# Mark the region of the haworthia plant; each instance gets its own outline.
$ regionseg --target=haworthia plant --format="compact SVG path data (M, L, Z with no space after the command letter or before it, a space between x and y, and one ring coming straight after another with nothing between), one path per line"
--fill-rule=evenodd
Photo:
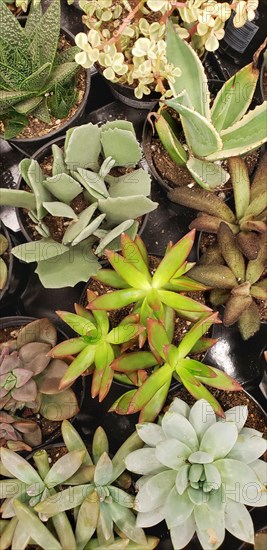
M235 235L236 243L245 257L251 260L255 260L259 252L261 239L260 235L266 233L267 229L266 221L267 203L267 190L266 186L267 174L267 152L265 152L259 164L251 185L246 162L240 157L231 157L228 162L234 194L234 211L219 197L208 191L195 187L191 188L187 187L172 190L168 195L171 200L179 204L193 208L199 211L198 217L190 224L189 228L195 228L200 231L217 234L222 221L228 224Z
M116 120L105 124L100 127L91 123L73 128L67 131L63 150L55 144L52 147L52 176L46 176L36 160L24 159L20 164L20 172L30 191L23 190L1 189L0 204L27 209L36 230L42 238L34 243L28 243L17 246L11 251L15 256L26 262L37 262L37 272L43 285L49 288L57 288L74 285L80 281L87 281L91 275L95 275L100 267L96 255L100 256L106 245L116 250L120 248L120 236L123 231L135 238L138 228L137 219L154 210L158 205L149 198L151 183L150 176L142 168L136 167L141 158L141 149L136 138L132 123L122 120ZM65 231L60 243L54 240L46 223L47 214L56 217L64 218ZM75 200L80 196L84 205L82 211L76 213ZM111 174L115 166L117 175ZM92 250L94 245L96 256Z
M178 59L183 59L183 55L186 54L187 67L171 86L174 97L165 101L155 115L155 126L160 139L172 159L179 165L186 166L194 179L202 187L212 190L226 183L230 175L216 162L235 156L241 156L260 147L267 141L266 126L266 102L247 112L252 100L259 74L258 69L251 63L240 70L225 83L215 97L212 107L210 107L210 94L203 66L193 50L176 32L173 25L169 21L167 33L167 58L170 63L174 63ZM176 128L171 116L167 109L168 107L176 111L180 119L180 127ZM186 143L186 150L180 141L179 136L183 132Z
M6 5L4 1L0 0L0 28L1 32L0 47L0 67L1 71L0 88L0 118L5 124L4 138L10 139L18 135L28 123L28 115L32 115L40 120L49 124L51 120L51 115L57 118L65 118L77 99L77 94L74 76L79 68L74 59L78 48L71 46L61 52L57 51L60 37L60 19L61 15L60 0L52 0L44 14L42 10L40 0L36 0L31 3L30 13L24 26L20 23Z
M213 305L218 306L225 303L223 322L226 326L230 326L237 322L242 338L246 340L252 337L260 328L261 320L257 300L267 301L267 280L264 274L267 264L267 255L266 236L263 234L259 236L259 250L256 258L246 261L236 241L235 236L230 227L225 222L221 222L218 232L218 245L214 246L203 255L199 265L194 266L189 273L193 279L209 286L213 289L210 294L210 300Z

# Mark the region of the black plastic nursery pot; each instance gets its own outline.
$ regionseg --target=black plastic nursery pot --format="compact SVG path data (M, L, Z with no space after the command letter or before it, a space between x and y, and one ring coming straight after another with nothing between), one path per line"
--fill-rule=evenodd
M9 317L0 317L0 331L6 329L16 328L22 327L33 321L38 320L34 317L18 316L13 316ZM61 430L60 428L61 422L55 422L56 426L53 428L53 421L49 421L50 423L48 427L47 434L42 431L43 440L41 445L34 448L34 450L49 444L55 441L60 436ZM72 387L77 399L79 407L79 410L81 410L83 404L85 393L85 385L84 378L80 377L80 378L76 380ZM64 340L67 338L66 334L59 328L57 327L58 339L59 342ZM75 415L68 420L72 423L76 420L78 415ZM40 427L42 428L42 424Z
M267 100L267 63L266 59L264 59L261 66L260 75L260 80L259 78L260 84L260 88L261 98L262 102L266 100Z
M55 136L65 131L69 128L79 123L85 110L87 103L90 90L91 82L91 74L90 70L85 70L86 72L86 84L83 98L81 102L77 108L74 114L71 118L60 125L55 129L43 135L39 136L35 136L30 138L17 137L7 140L15 146L21 146L39 144L43 143ZM66 36L67 40L71 43L72 46L75 45L75 37L71 31L65 27L61 26L61 34ZM26 16L20 16L19 20L22 24L26 22ZM4 136L0 134L0 139Z
M16 301L20 293L23 289L25 278L28 271L27 266L20 263L11 253L12 245L12 241L9 233L6 227L0 221L0 231L6 238L8 242L7 258L6 262L8 270L8 274L6 284L4 288L0 292L0 315L5 313L8 309L16 308Z

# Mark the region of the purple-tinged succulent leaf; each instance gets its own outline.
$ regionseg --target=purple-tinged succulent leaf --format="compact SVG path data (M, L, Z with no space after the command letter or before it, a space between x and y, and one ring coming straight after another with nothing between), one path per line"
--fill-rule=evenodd
M15 386L16 389L20 388L26 384L33 376L33 372L24 368L18 368L13 371L13 372L16 379Z
M191 229L195 229L200 232L203 231L203 232L217 234L221 223L222 221L224 221L219 218L205 214L200 213L190 224L189 227ZM238 233L238 226L225 222L226 224L230 226L234 233Z
M260 240L257 233L253 231L245 232L246 231L241 231L236 237L236 242L240 250L245 257L250 260L256 259L259 251L260 245Z
M7 354L9 353L9 351L7 347L6 349L2 351L1 357L0 372L0 376L1 376L10 372L19 367L21 367L21 362L18 354L16 351L11 354Z
M77 399L74 392L70 389L66 389L65 391L55 395L42 394L42 399L40 409L40 414L45 418L49 420L57 421L61 421L65 419L69 419L78 414L79 410Z
M19 401L24 403L33 402L34 402L37 396L37 389L36 382L32 379L30 379L25 385L20 387L20 388L12 390L12 396L14 400Z
M260 300L266 300L267 302L267 279L265 279L254 285L253 284L250 290L250 292L251 296Z
M254 260L249 260L246 271L246 280L253 284L257 282L261 276L267 264L267 242L266 235L260 235L260 247L257 258Z
M47 355L52 347L48 344L39 342L34 342L23 345L19 351L19 356L23 364L27 370L31 371L34 376L39 374L46 368L49 363L50 359Z
M191 188L183 187L177 188L168 193L168 198L172 201L205 213L213 217L218 218L232 224L235 224L235 215L227 205L218 197L213 193L195 186Z
M187 258L192 248L194 242L195 234L195 230L193 230L188 233L173 246L168 253L164 256L156 270L153 277L152 282L153 288L159 289L169 282L169 281L183 264Z
M20 330L17 337L17 349L19 349L26 344L34 341L39 342L50 344L52 347L56 345L57 339L57 332L55 326L46 318L42 318L44 319L39 319L28 324L22 328Z
M218 241L221 252L224 258L226 263L231 270L238 281L242 283L245 279L245 263L244 258L238 247L236 243L235 238L231 230L228 225L222 222L219 229L218 234Z
M253 219L244 218L240 224L240 228L244 231L256 231L256 232L265 234L266 233L267 225L264 220L257 219L253 220ZM264 211L264 214L266 218L266 211Z
M258 308L255 302L253 300L249 307L242 312L239 318L238 323L239 330L243 339L243 340L247 340L253 336L260 328L260 316Z
M135 240L132 240L130 236L125 233L122 233L121 238L122 253L125 259L129 261L133 266L146 276L146 277L151 282L151 276L146 262Z
M200 381L195 378L192 374L182 367L181 368L177 367L177 373L183 384L189 392L194 397L198 400L199 399L205 399L212 407L217 415L223 417L225 416L222 408L218 402L215 398Z
M48 367L38 377L36 381L37 383L38 391L43 394L56 394L60 392L60 382L67 370L68 366L65 362L59 359L53 359L50 363Z
M222 265L224 264L224 259L220 251L219 247L217 243L213 243L215 244L210 245L201 256L199 262L200 265L207 265L211 264Z
M219 321L218 316L218 312L214 312L207 316L205 316L196 323L183 338L178 347L179 357L184 358L187 356L198 341L207 331L213 323L218 323Z
M231 295L228 300L225 307L223 318L223 322L226 327L230 326L237 322L241 315L243 311L249 307L252 301L252 297L250 295L248 296L241 295L235 296Z
M222 305L226 303L229 297L230 293L230 291L219 289L216 288L216 289L211 290L209 300L212 305L217 306Z
M158 415L162 409L167 398L167 397L171 382L171 378L160 388L157 391L147 404L143 407L140 413L139 418L139 423L148 422L152 422Z
M115 371L127 373L140 370L138 369L144 369L152 367L158 365L158 363L156 359L152 353L147 351L139 351L141 352L126 353L116 358L111 364L111 368Z
M57 315L76 332L81 336L85 336L96 333L96 328L94 324L90 321L89 320L72 313L64 311L56 311Z
M58 358L62 358L71 355L76 355L76 354L81 352L86 346L87 345L85 341L84 341L82 337L78 338L72 338L61 343L54 347L48 354L49 357Z
M217 288L225 290L229 289L229 290L236 286L237 282L236 278L229 267L222 265L218 265L214 264L212 270L210 265L198 265L193 268L189 273L190 277L212 288Z

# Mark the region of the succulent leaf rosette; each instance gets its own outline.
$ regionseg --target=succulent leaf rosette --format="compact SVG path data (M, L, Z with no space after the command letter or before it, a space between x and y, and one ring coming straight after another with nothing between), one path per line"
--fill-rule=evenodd
M225 82L211 104L210 93L207 78L202 64L193 49L183 40L178 35L173 24L169 23L166 37L168 61L179 65L181 69L181 76L175 78L175 82L171 86L174 97L170 99L161 100L159 109L157 113L150 113L149 118L155 117L155 127L162 143L172 160L181 166L186 167L195 181L202 187L211 191L227 182L230 176L226 170L221 166L221 162L230 158L243 156L254 150L259 148L267 141L266 126L266 101L248 111L252 101L259 75L259 71L253 62L241 69ZM173 118L169 107L176 112ZM185 147L181 140L181 135L185 141ZM177 112L179 117L179 124L177 120Z
M9 414L5 410L0 410L0 447L5 446L14 451L23 451L21 450L31 451L32 447L40 445L42 441L41 429L35 421Z
M160 424L145 423L137 426L137 433L146 446L129 454L125 461L127 469L142 476L137 483L138 492L134 506L138 513L137 525L141 527L150 527L165 520L170 531L171 539L175 550L184 548L196 534L204 550L216 550L223 542L226 530L236 537L249 543L254 544L254 530L252 520L245 505L258 507L266 505L266 463L258 458L266 451L266 442L259 431L245 426L248 413L247 407L241 406L234 407L225 412L225 419L218 419L207 401L201 399L190 408L184 401L176 398L162 418Z
M135 96L140 99L154 91L169 95L171 86L181 73L180 65L169 60L167 54L167 48L165 38L167 19L173 20L177 32L182 39L187 40L201 55L205 50L214 51L219 47L219 41L224 35L224 25L231 15L233 7L236 11L233 22L236 27L242 27L246 21L254 18L258 4L258 0L236 1L233 6L227 2L220 3L213 0L187 0L183 2L175 2L155 0L125 1L115 3L110 0L97 0L93 2L80 0L79 5L84 12L83 21L89 29L88 35L80 32L76 37L76 43L80 50L76 57L76 62L87 68L92 67L94 63L98 63L102 68L104 77L109 81L134 86Z

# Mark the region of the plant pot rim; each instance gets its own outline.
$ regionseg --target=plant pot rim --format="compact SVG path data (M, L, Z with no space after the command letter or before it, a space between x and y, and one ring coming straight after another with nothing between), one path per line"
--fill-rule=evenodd
M28 138L16 138L16 137L6 140L12 144L12 143L20 145L21 144L32 144L36 142L38 144L51 139L63 131L73 126L74 123L80 118L83 113L87 103L90 90L91 80L91 73L90 69L83 69L86 73L86 84L83 98L77 109L72 117L57 128L41 136L37 136ZM75 37L71 31L64 26L61 25L60 30L75 44ZM28 16L19 16L17 20L26 20ZM4 139L3 134L0 134L0 138ZM78 67L77 71L80 69Z
M45 158L47 149L51 149L53 144L57 144L65 141L66 136L66 135L56 137L48 142L43 144L30 158L37 161L40 156ZM15 209L17 218L19 223L20 229L23 235L28 242L35 242L30 235L24 223L21 214L21 209L16 207ZM142 215L142 221L138 233L141 236L147 224L149 216L149 213ZM16 189L20 189L23 179L22 175L20 174L16 185Z
M12 248L12 244L11 239L9 233L7 229L1 220L0 221L0 233L4 234L8 242L8 248L7 250L9 254L9 261L7 267L8 272L7 276L7 280L5 285L3 289L0 292L0 303L2 300L8 293L10 287L14 265L14 258L11 252Z
M264 81L264 75L266 71L267 73L267 60L263 59L262 65L261 65L259 81L260 87L260 89L261 99L263 103L267 98L264 93L264 84L263 79Z
M29 316L19 315L17 316L8 316L0 318L0 329L6 328L10 328L13 326L24 326L34 321L38 320L38 318ZM82 408L85 396L85 392L86 386L85 377L80 377L73 384L72 388L77 398L79 409L78 413L69 419L68 420L71 424L74 422ZM59 438L61 431L61 427L59 426L54 429L50 434L47 434L47 438L43 433L42 435L44 439L40 445L34 447L33 452L34 452L43 447L49 445ZM58 334L65 339L69 338L60 327L54 325ZM75 384L78 383L82 387L75 389ZM49 319L48 317L42 317ZM26 451L22 451L23 453Z

